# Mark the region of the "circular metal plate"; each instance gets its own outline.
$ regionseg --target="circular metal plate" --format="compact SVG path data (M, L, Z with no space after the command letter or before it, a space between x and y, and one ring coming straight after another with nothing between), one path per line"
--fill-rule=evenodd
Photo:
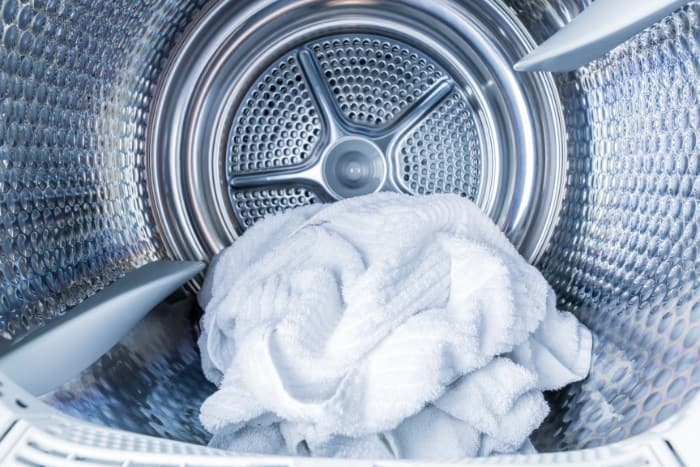
M531 39L512 13L495 0L426 2L404 0L388 2L322 1L240 2L221 0L210 6L180 43L158 87L147 138L150 188L158 223L175 257L207 259L264 216L309 203L324 202L381 191L396 191L410 194L455 193L473 200L498 223L521 252L532 262L541 255L556 222L562 196L566 158L562 113L553 81L548 74L515 74L511 64L533 45Z

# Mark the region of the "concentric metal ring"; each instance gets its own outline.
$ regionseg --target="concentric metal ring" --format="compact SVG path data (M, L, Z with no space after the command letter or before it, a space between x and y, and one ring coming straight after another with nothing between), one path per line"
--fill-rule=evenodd
M411 0L384 2L301 0L241 2L220 0L207 9L178 46L158 87L149 127L148 140L149 185L158 223L174 257L206 259L228 244L260 217L296 206L385 190L419 194L451 192L471 198L490 215L531 262L540 256L555 225L563 189L566 153L562 115L553 80L548 74L514 74L512 64L533 45L531 39L512 13L495 0L426 2Z

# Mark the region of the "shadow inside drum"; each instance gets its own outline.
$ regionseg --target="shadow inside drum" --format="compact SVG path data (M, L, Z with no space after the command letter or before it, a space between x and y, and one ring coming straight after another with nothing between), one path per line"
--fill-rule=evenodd
M204 400L217 389L202 374L200 357L196 344L195 326L201 312L191 297L160 305L135 327L129 335L78 377L55 391L43 397L43 401L67 414L90 422L139 433L199 444L207 444L210 436L199 423L199 409Z

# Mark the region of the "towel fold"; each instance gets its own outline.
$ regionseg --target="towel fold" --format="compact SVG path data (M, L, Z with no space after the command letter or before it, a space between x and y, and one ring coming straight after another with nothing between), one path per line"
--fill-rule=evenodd
M302 208L260 221L213 262L198 300L205 309L199 343L204 374L220 388L201 407L201 423L214 434L211 445L240 452L346 457L452 460L472 456L533 450L527 438L549 412L541 391L556 389L586 376L590 362L591 335L571 314L556 311L554 293L536 268L526 263L499 229L473 203L453 195L414 197L391 194L377 194L327 205Z

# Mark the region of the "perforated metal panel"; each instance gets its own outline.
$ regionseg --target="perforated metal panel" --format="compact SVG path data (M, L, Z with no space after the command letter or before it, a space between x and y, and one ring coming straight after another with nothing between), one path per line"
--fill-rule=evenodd
M349 125L354 125L356 133L391 127L407 109L434 88L448 74L435 60L411 46L394 39L367 34L354 34L327 37L303 44L268 67L255 79L236 110L228 141L228 176L232 204L240 227L245 229L267 214L281 212L288 208L337 198L331 182L320 180L321 175L299 177L296 172L329 156L328 148L335 144L338 136L331 133L330 122L319 113L319 94L327 93L334 102L332 110ZM455 193L475 199L481 182L481 136L470 105L463 92L455 90L399 143L396 150L382 155L395 161L399 189L412 194ZM304 68L298 58L301 50L308 51L321 81L311 85L307 74L316 72ZM270 183L266 177L248 178L242 189L237 186L241 177L255 172L271 174L274 182Z
M459 194L472 200L476 198L481 181L482 147L472 109L467 101L457 94L451 94L436 110L399 144L398 149L401 158L402 170L401 184L406 191L413 194L442 193L450 193Z
M232 197L234 205L234 209L246 227L250 227L255 222L268 215L272 215L281 213L289 209L322 202L320 197L316 193L310 189L302 186L293 187L287 187L240 190L232 191Z
M230 137L229 177L245 173L299 165L309 158L319 139L321 128L320 119L306 82L295 56L291 55L268 67L251 87L235 115Z
M446 73L434 60L415 48L395 40L369 35L352 35L331 37L309 45L325 77L342 114L354 123L374 127L385 125L391 122L412 103L430 89Z
M368 34L357 33L350 35L333 35L303 44L274 62L255 78L237 108L229 134L227 172L233 209L243 230L268 214L282 212L288 208L337 198L339 189L322 174L298 174L307 165L326 161L330 156L329 151L340 137L332 131L332 123L319 112L319 101L325 93L334 101L330 111L352 128L349 133L358 134L389 128L401 119L404 113L450 75L435 60L420 50L395 39ZM410 194L455 193L476 200L481 182L481 168L484 142L472 107L463 91L455 89L411 128L394 149L388 149L382 154L397 167L396 185L385 185L384 190L400 190ZM312 63L305 66L299 60L300 51L307 51ZM257 177L242 178L255 173L268 174ZM316 75L313 84L309 83L309 74Z
M527 258L538 258L551 233L563 191L564 142L563 119L552 78L543 74L519 74L507 65L529 47L528 35L498 0L481 0L484 4L456 3L454 12L447 4L396 2L305 3L292 0L277 5L256 2L248 7L222 0L192 25L176 56L162 78L148 130L149 186L163 239L175 257L206 259L219 251L265 214L282 211L286 192L310 192L306 198L325 202L382 191L397 191L412 194L450 192L471 198L501 225Z

